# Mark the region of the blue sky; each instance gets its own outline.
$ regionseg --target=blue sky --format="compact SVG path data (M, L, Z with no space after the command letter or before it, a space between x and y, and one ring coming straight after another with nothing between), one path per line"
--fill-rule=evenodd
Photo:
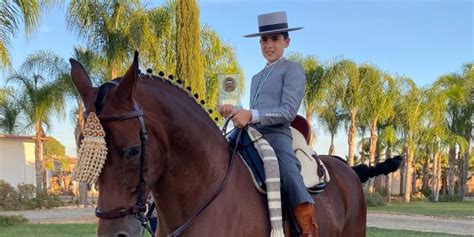
M258 32L257 15L274 11L286 11L290 27L304 26L302 30L290 33L291 43L286 53L296 52L306 55L315 55L323 64L335 59L347 58L359 63L373 63L386 72L410 77L420 86L429 85L443 74L460 71L462 65L474 60L474 21L473 17L474 7L472 0L449 0L443 1L413 0L383 1L367 0L363 1L317 0L199 0L201 23L209 25L218 33L225 42L233 46L246 78L246 87L243 106L248 106L249 86L251 77L264 66L265 61L261 55L257 38L242 38L243 35ZM72 55L73 46L82 42L65 27L65 6L61 9L55 9L43 19L38 31L27 43L22 32L13 40L10 48L14 67L18 67L27 55L39 49L50 50L67 59ZM70 155L75 156L72 119L66 118L55 122L49 134L60 140L66 147L66 152ZM329 141L325 131L315 123L318 140L315 149L322 154L327 153ZM343 156L347 153L347 138L342 128L336 139L336 154ZM163 1L146 1L152 5L160 5ZM1 79L0 86L5 83Z

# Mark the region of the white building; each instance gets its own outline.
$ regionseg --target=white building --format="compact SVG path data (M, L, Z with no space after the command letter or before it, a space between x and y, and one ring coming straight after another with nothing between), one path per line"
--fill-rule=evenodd
M35 148L34 137L30 136L21 136L0 134L0 179L4 180L15 187L21 183L31 184L36 185L35 178Z

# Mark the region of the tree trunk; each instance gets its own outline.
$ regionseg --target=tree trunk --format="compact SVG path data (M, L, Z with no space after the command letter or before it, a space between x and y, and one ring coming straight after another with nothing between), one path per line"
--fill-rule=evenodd
M432 187L432 195L433 201L438 202L439 198L439 185L440 165L440 155L436 148L435 147L436 150L433 156L433 168Z
M470 149L471 145L470 143L471 139L469 136L468 145L469 145L464 154L462 166L463 167L462 172L462 179L460 180L461 186L461 195L463 202L467 191L467 182L469 166Z
M41 127L41 123L40 122L36 122L35 127L36 132L35 139L35 166L36 186L39 192L40 191L45 191L45 183L44 174L43 153L43 131Z
M452 197L453 196L454 196L455 175L456 155L456 148L457 147L453 146L449 148L449 159L448 178L448 195Z
M309 125L310 125L310 129L309 127L311 134L309 144L311 146L313 145L314 139L314 134L311 126L312 124L312 120L313 112L307 110L306 113L306 119Z
M406 169L406 164L407 160L405 159L404 159L401 164L400 169L400 186L399 188L400 192L400 196L403 196L405 192L405 187ZM404 153L405 157L407 157L406 152Z
M354 166L354 158L355 142L356 136L355 138L356 132L356 119L357 109L351 109L350 115L351 117L350 128L349 126L348 143L349 148L348 157L348 162L349 166Z
M334 136L335 136L332 132L331 134L331 141L329 149L329 153L327 154L331 155L335 155L335 151L334 140Z
M77 104L78 108L77 117L77 122L75 131L76 145L76 149L78 149L80 145L80 140L81 136L84 126L85 123L84 118L84 106L82 100L79 98L77 98Z
M425 161L423 165L422 174L422 189L424 190L428 190L429 188L429 180L430 176L429 171L429 160L431 159L425 159Z
M392 177L392 173L391 173L387 175L385 181L385 187L387 194L387 202L390 203L391 203L391 197ZM391 157L391 150L390 146L387 146L386 150L386 154L385 158L386 160Z
M405 186L404 201L406 202L410 202L412 187L413 166L413 155L414 157L413 151L413 147L410 145L409 144L407 151L407 158L405 180Z
M376 164L375 159L375 155L377 143L377 124L376 120L372 120L370 124L370 138L369 157L369 164L372 166ZM370 179L369 180L369 188L368 186L369 192L373 193L375 191L374 186L375 181L375 177Z

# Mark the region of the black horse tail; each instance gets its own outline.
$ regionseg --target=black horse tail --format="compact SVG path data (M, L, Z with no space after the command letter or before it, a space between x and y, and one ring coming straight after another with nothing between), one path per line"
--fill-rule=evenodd
M401 156L394 156L396 157L386 159L384 162L379 163L374 166L368 166L364 164L362 164L352 167L352 169L356 172L359 177L360 181L363 183L367 181L368 179L382 174L386 175L392 172L395 172L400 167L402 160L403 162L403 157Z

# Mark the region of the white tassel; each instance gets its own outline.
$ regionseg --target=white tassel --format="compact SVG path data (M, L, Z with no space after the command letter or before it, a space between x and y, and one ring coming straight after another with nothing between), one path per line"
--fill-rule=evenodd
M284 234L283 228L275 228L277 229L272 229L270 235L270 237L285 237Z

